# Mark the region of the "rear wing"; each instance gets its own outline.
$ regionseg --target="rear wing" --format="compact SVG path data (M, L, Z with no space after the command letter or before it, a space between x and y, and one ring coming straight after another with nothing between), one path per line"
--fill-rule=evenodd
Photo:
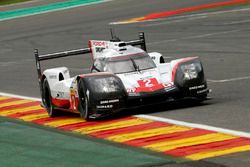
M36 64L37 73L38 75L38 79L41 93L42 91L42 87L41 83L42 75L40 62L46 60L54 59L58 58L74 56L78 55L91 53L91 48L87 47L89 48L78 49L74 50L70 50L61 52L53 53L49 54L39 55L38 49L35 49L34 52ZM146 51L146 44L145 39L144 32L139 32L139 39L126 42L124 42L128 45L137 46L139 45L142 49Z

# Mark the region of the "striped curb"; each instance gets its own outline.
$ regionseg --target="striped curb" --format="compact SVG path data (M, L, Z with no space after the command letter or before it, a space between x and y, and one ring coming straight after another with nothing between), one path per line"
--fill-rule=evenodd
M40 102L31 100L10 97L4 96L0 96L0 116L21 120L32 123L77 133L107 140L127 145L146 149L177 157L185 158L191 160L198 160L234 153L248 151L250 150L250 138L227 134L210 130L185 126L177 125L170 123L158 121L132 116L110 120L100 120L87 122L75 114L53 118L49 118L46 111L40 107Z
M221 7L234 5L246 3L250 3L250 0L226 0L228 1L212 3L203 5L189 7L173 10L166 11L160 12L151 13L144 16L130 19L122 21L115 22L109 23L112 24L126 24L140 22L153 20L157 19L164 18L172 16L179 14L196 11L201 10L210 9L218 7Z

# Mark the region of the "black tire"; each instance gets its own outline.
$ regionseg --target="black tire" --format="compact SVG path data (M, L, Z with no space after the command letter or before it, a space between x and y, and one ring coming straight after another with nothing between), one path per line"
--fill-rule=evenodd
M89 108L90 110L89 104L89 100L86 94L86 90L85 90L83 81L81 80L79 80L78 83L78 87L79 103L78 107L80 114L81 118L86 119L84 120L89 120Z
M49 85L47 79L48 78L45 78L42 83L42 100L43 104L46 109L48 113L49 117L54 117L56 114L56 112L54 108L53 107L52 103L50 90Z

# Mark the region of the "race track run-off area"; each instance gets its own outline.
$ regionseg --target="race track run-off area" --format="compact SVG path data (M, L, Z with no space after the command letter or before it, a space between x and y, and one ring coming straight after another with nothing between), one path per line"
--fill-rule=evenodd
M150 150L162 154L175 157L183 158L187 160L197 160L229 154L246 151L250 150L250 138L237 136L204 129L182 126L169 123L146 119L135 116L131 116L114 119L91 121L87 122L80 118L78 114L70 114L53 118L49 118L47 113L44 109L40 107L40 102L36 101L10 97L0 96L0 116L23 121L42 126L59 129L71 133L75 133L96 138L99 138L113 142L120 143L130 146Z

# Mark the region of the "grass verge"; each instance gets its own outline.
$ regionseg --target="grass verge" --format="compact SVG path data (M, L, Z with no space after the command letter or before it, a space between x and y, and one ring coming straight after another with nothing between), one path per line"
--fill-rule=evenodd
M2 5L6 5L18 3L23 2L30 1L32 0L0 0L0 7Z
M140 167L163 166L172 164L176 164L175 158L161 155L144 150L120 145L88 136L71 133L43 126L40 126L18 120L14 120L0 116L0 166L7 167L21 166L30 167L60 167L64 166L77 167L83 166L94 167Z

